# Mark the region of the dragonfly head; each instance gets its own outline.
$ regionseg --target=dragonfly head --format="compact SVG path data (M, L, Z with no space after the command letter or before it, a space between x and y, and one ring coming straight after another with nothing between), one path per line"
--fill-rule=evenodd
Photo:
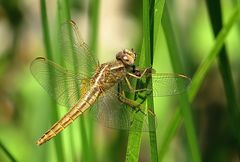
M116 59L122 61L124 65L129 66L133 66L134 64L134 62L136 58L136 54L133 50L133 49L131 50L125 49L123 50L118 53L117 52Z

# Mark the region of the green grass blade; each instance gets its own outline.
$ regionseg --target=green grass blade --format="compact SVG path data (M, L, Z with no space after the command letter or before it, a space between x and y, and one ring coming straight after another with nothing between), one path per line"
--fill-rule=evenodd
M125 161L128 162L134 162L138 161L139 154L141 142L141 132L137 132L131 131L130 133L129 131L128 143L126 155L126 157Z
M56 16L57 14L56 29L57 29L55 35L55 51L57 55L56 56L59 61L59 63L62 67L66 67L63 56L61 48L61 40L59 40L59 37L62 33L61 34L63 22L65 23L69 21L71 16L69 10L70 10L69 3L67 0L58 0L57 3L57 10ZM68 129L70 133L68 134L69 143L68 143L70 148L69 152L71 152L70 156L72 157L73 161L77 161L77 157L75 149L76 143L74 137L74 136L76 129L72 128L74 127L69 127ZM66 91L64 95L66 95L66 98L69 94L69 93L65 87ZM71 108L69 104L66 108L66 109L70 109ZM64 86L67 87L67 83L65 83ZM67 147L66 144L65 147ZM68 158L67 155L66 158Z
M44 44L46 51L47 58L53 60L53 54L51 49L50 36L48 21L47 13L46 8L46 4L45 0L41 0L40 2L41 8L41 16L42 22L43 34ZM54 141L58 161L64 161L64 156L62 144L61 135L57 135L59 136L56 136ZM56 102L51 101L51 107L55 108L54 112L50 113L52 114L52 121L53 123L57 121L58 119L58 114ZM49 83L52 84L53 84L54 87L54 83Z
M12 162L16 162L16 160L12 154L10 152L3 144L0 140L0 149L2 149L2 150L6 155Z
M229 61L225 45L223 45L223 46L219 52L218 61L219 65L219 69L221 73L222 79L224 84L225 92L227 100L228 105L228 109L230 117L229 117L231 124L233 133L238 142L240 142L240 133L239 129L240 117L239 105L238 104L234 86L233 83L233 79ZM217 36L222 27L222 15L220 1L205 1L207 2L207 6L211 21L213 30L215 37Z
M80 128L79 133L80 131L81 139L82 151L81 155L83 160L84 161L88 162L89 161L94 161L93 158L93 156L91 154L93 150L91 149L90 148L92 140L89 140L88 137L86 126L86 119L82 116L80 116L79 119ZM65 0L59 0L59 8L63 9L59 12L60 19L59 24L60 27L63 24L61 23L66 23L70 21L71 19L70 8L69 1ZM74 57L76 57L74 53L72 53L72 57L75 65L79 64L77 61L79 60ZM74 66L74 71L76 74L79 73L78 67L76 66ZM72 36L71 30L70 26L67 27L70 27L66 30L68 30L68 34ZM79 90L79 86L77 82L75 86L77 90ZM71 141L75 141L74 140L72 136ZM74 150L72 151L76 152L78 151ZM82 61L86 61L88 60L84 60ZM71 44L73 44L73 41L72 42ZM80 92L77 93L80 94ZM73 49L71 50L74 51ZM80 30L79 32L81 32ZM73 38L71 39L73 40ZM73 48L73 46L71 47ZM62 62L64 62L63 60Z
M89 29L89 46L93 56L94 59L95 57L97 61L98 59L97 60L98 45L98 38L99 20L99 16L100 0L91 0L89 6L89 22L90 20ZM90 161L97 161L96 158L96 156L90 156L96 154L96 150L94 146L94 135L96 134L94 131L95 122L92 120L88 120L89 130L89 147L90 155L89 157Z
M193 101L200 87L202 82L211 66L219 54L220 51L223 45L225 40L228 35L230 30L233 26L238 20L239 16L239 12L240 12L239 8L236 8L233 12L225 26L223 26L223 27L216 38L215 43L213 47L210 51L206 58L204 58L204 59L195 73L193 78L191 86L189 90L189 97L190 101Z
M141 66L148 67L152 65L153 59L154 38L154 12L155 0L151 0L147 1L143 1L143 37L144 35L142 51L138 61ZM128 143L126 157L126 162L138 161L139 154L141 143L141 137L142 133L133 131L130 130L128 139ZM156 132L150 132L149 135L150 139L151 151L151 160L153 161L157 161L158 157L157 156L157 145ZM150 95L147 100L147 104L149 108L150 106L153 112L154 107L153 100L153 99ZM155 124L155 121L148 120L151 128L151 125ZM133 122L133 128L136 123ZM144 103L143 106L145 105Z
M93 54L96 56L97 51L98 47L97 49L98 37L98 33L99 17L99 12L100 2L102 1L98 0L91 0L90 3L90 13L89 11L90 15L90 29L89 33L90 37L88 38L90 38L89 43L90 48Z
M149 62L147 66L152 66L152 63L154 55L154 50L157 43L157 39L159 27L161 24L162 15L164 7L165 1L166 0L156 0L155 2L153 1L149 3L151 3L150 8L150 48L151 60L149 65ZM149 132L150 141L151 157L151 161L158 161L158 155L157 140L156 131L152 131L154 132ZM153 96L149 96L147 100L147 106L153 113L154 111L154 107ZM155 121L153 121L149 120L149 127L156 127L155 125ZM150 56L145 56L148 57Z
M217 37L214 45L207 56L202 62L199 66L196 72L193 77L191 86L188 92L189 100L191 102L193 101L200 87L202 82L211 66L218 55L221 48L225 40L228 35L230 30L232 27L237 21L239 17L239 8L236 8L226 24L221 30L218 35ZM163 152L165 153L172 139L168 139L170 135L173 137L172 132L174 132L175 129L176 131L176 125L178 128L181 124L182 120L178 119L182 117L180 111L176 111L174 118L167 128L163 141L167 141L169 142L164 142L160 145L160 149L164 149L165 150L160 150L160 153ZM163 156L165 155L161 155L159 156Z
M154 37L155 35L154 42L155 42L154 45L155 47L156 45L158 42L157 43L157 38L159 30L159 26L161 25L161 21L164 8L165 2L165 0L156 0L155 3L154 18Z
M140 149L141 143L142 132L131 131L131 129L129 132L127 148L125 161L128 162L134 162L138 161ZM149 35L149 1L147 0L145 1L143 1L143 29L144 41L142 42L146 42L148 43L143 43L142 54L143 52L143 51L147 54L150 48L148 44L150 42ZM141 55L137 58L139 62L139 63L143 62L145 66L145 61L142 60L147 59L145 56L146 55ZM134 121L132 124L134 129L136 123Z
M181 61L180 63L181 58L180 57L181 53L179 48L178 45L176 37L174 33L174 31L170 18L168 11L167 3L166 2L162 22L163 28L167 42L168 47L171 61L172 63L173 69L175 73L183 73L183 67ZM186 130L188 141L188 142L192 156L192 160L196 162L200 162L201 161L199 148L196 135L192 117L191 112L190 106L188 102L188 98L186 94L183 94L179 96L180 102L181 112L184 118L184 122Z
M44 45L46 50L46 54L48 58L52 60L53 59L53 55L51 47L50 38L49 26L48 21L47 13L46 8L46 4L45 0L40 0L41 4L40 2L41 6L41 15L42 25L43 33Z
M153 26L154 28L150 31L155 31L154 32L153 34L150 34L151 39L155 39L153 40L151 40L151 47L152 54L155 50L155 48L158 42L156 41L158 40L157 38L159 30L159 27L161 24L162 15L164 7L165 1L166 0L156 0L155 2L155 6L151 7L152 11L150 11L150 12L154 13L153 19L151 24L155 26ZM149 132L150 141L151 155L151 161L158 161L159 159L158 155L157 140L156 131L152 132ZM154 97L150 96L147 101L148 105L147 105L149 109L154 112L154 107L153 98ZM155 121L151 121L149 120L150 127L155 127ZM151 33L153 32L149 32Z

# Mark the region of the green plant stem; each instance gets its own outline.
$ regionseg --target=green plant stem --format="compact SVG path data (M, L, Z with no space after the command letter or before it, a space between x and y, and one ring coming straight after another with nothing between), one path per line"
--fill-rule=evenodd
M41 0L40 3L41 9L41 13L42 25L43 33L44 45L46 50L46 54L49 59L53 60L53 54L51 49L50 36L48 21L46 8L46 4L45 0ZM58 161L64 161L64 156L62 144L61 135L57 135L59 136L56 136L54 141ZM56 102L51 101L51 107L54 107L55 109L55 111L51 113L52 115L52 122L56 122L58 119L58 114ZM53 85L54 87L54 83L49 83ZM51 78L50 80L52 80Z
M202 82L211 66L214 62L214 61L218 56L226 38L228 35L230 30L237 21L239 17L239 8L236 8L233 12L225 26L223 26L223 27L216 38L214 45L205 59L202 61L194 75L191 86L189 90L189 100L192 101L195 97L200 87Z
M90 150L90 146L92 141L91 142L88 138L86 126L86 119L82 116L79 117L80 130L79 130L81 137L80 141L83 148L82 151L82 157L83 161L90 162L88 161L93 161L91 154L92 150ZM65 34L69 34L69 37L71 42L68 42L70 46L72 52L68 54L70 54L71 55L73 62L74 73L78 74L79 72L79 70L77 66L78 65L80 64L79 60L76 57L76 53L74 53L74 48L73 44L74 42L74 38L71 27L70 25L67 25L67 30ZM62 10L60 15L61 19L60 23L58 24L64 23L69 24L71 19L70 8L69 1L65 0L59 0L59 5L61 5L61 7L60 7ZM76 82L75 86L78 92L76 93L79 94L80 94L79 89L80 89L78 83ZM73 138L74 137L70 137L71 141L75 140L71 138ZM77 97L80 98L80 95ZM88 60L84 60L82 61L86 61ZM76 151L74 150L74 152L78 152ZM61 32L60 34L62 34ZM78 52L77 54L79 54ZM63 57L62 59L64 59Z
M157 42L158 44L157 40L158 35L159 37L158 31L159 33L159 26L161 25L161 21L164 8L165 2L165 0L156 0L155 3L154 18L154 37L155 35L154 42L154 50Z
M140 65L141 63L141 66L150 67L152 66L153 59L154 39L154 12L155 0L145 0L147 1L143 1L143 35L144 39L143 40L142 54L138 59ZM130 131L129 133L127 150L126 157L126 162L138 161L139 154L141 143L141 137L142 133L140 132ZM157 145L156 132L154 131L149 133L151 149L151 161L158 161L157 152ZM147 99L147 104L152 110L153 112L154 108L153 99L150 95ZM156 122L149 119L149 127L151 127ZM133 121L133 127L135 123Z
M174 33L174 29L173 29L169 14L168 9L167 3L166 2L162 22L163 20L163 28L167 42L168 47L171 61L172 63L173 69L175 73L183 73L183 67L181 61L180 63L181 58L180 57L181 53L179 48L178 45L176 37ZM188 142L192 156L192 160L195 162L199 162L201 161L199 148L196 135L192 117L191 112L190 106L188 102L188 98L186 94L183 94L179 96L180 102L181 112L184 118L184 122L186 130L188 141Z
M41 14L42 24L43 34L44 44L46 51L46 53L49 59L53 60L53 56L51 47L50 38L49 27L47 13L46 8L46 4L45 0L41 0L40 3L41 1L40 5L41 3Z
M224 44L219 52L218 60L219 70L220 70L223 82L228 105L229 117L234 135L238 142L239 145L240 143L240 133L239 129L240 117L239 105L238 104L234 86L232 74L228 57L225 44ZM207 0L207 6L213 30L215 37L218 35L222 27L222 15L220 1L215 1Z
M16 160L12 154L10 152L3 144L0 140L0 150L1 148L6 155L12 162L16 162Z
M155 5L150 12L153 12L154 14L153 19L151 23L152 24L154 28L152 31L154 31L154 36L153 34L149 34L151 35L151 39L155 39L151 41L152 43L152 50L151 48L152 54L158 42L156 41L158 40L157 38L159 30L159 27L161 24L162 15L165 3L165 0L156 0L155 3ZM151 157L151 161L159 161L157 145L157 142L156 131L154 132L149 132L150 139ZM154 112L153 106L154 106L152 98L152 96L148 98L148 108L149 108ZM155 121L149 121L150 127L155 127L155 123ZM154 126L150 126L153 125L154 125Z
M67 23L70 19L70 14L69 10L70 6L69 5L69 1L65 0L58 0L57 3L57 13L56 13L58 18L56 24L57 28L55 37L56 41L56 45L55 49L58 50L55 52L59 55L56 56L59 61L60 61L60 65L65 68L66 66L64 59L64 54L62 53L61 46L62 44L60 38L59 40L62 30L62 28L63 22ZM77 157L75 149L75 144L74 133L75 131L73 127L69 127L68 129L70 133L69 137L71 152L71 154L73 161L77 161ZM69 92L67 86L68 86L66 82L65 82L64 86L65 86L66 91L64 95L67 97L69 94ZM70 104L68 104L67 109L71 109Z
M202 62L199 66L193 77L191 86L188 92L189 100L191 102L193 101L200 87L202 82L211 66L218 55L221 48L225 40L228 35L230 30L239 17L239 8L236 8L226 24L221 30L216 38L215 44L214 45L207 56ZM180 111L176 111L174 117L174 118L167 128L165 135L163 136L167 138L166 140L164 137L163 141L169 141L167 142L163 142L160 147L160 149L164 149L165 151L160 150L160 154L162 152L166 152L167 149L171 141L171 139L167 136L172 134L172 132L176 132L176 127L180 127L182 120L180 120L181 116ZM173 136L174 135L170 136L173 137Z
M161 21L165 0L153 0L155 1L150 1L150 11L149 15L150 23L149 30L150 28L150 52L149 50L150 56L146 56L146 57L150 57L150 62L145 62L148 64L145 66L152 66L153 62L155 45L156 45L156 36L158 35L158 31L160 24L161 26ZM149 134L150 142L151 156L151 160L152 162L156 162L158 161L158 157L157 138L156 131L150 131ZM152 95L147 98L147 106L153 113L154 111L154 104L153 97ZM155 124L156 123L155 119L151 121L149 117L149 127L155 128L156 127ZM152 83L149 84L152 85ZM146 46L147 48L147 43Z
M89 29L89 46L91 50L92 57L97 59L98 45L97 47L98 41L99 18L100 0L90 0L89 9L89 22L90 20ZM90 157L91 161L96 161L96 156L91 156L92 154L96 154L96 150L94 146L94 134L95 136L94 130L95 122L94 122L91 120L89 120L89 148L91 151Z
M125 162L134 162L138 161L140 149L141 143L142 132L131 131L131 129L129 132L127 148ZM149 37L148 38L149 34L149 1L147 0L146 1L144 0L143 3L143 29L144 41L142 42L147 42L147 43L143 43L142 54L144 49L145 53L147 53L147 51L149 51L149 45L147 44L150 42ZM141 60L145 63L144 61L145 55L139 55L141 56L137 58L140 63ZM135 122L132 123L132 124L134 128ZM148 50L147 49L148 47Z
M90 3L90 29L89 33L90 37L88 38L90 38L89 43L90 48L92 51L94 56L96 56L97 51L98 47L97 48L98 38L98 32L99 16L99 10L100 2L102 1L98 0L91 0Z

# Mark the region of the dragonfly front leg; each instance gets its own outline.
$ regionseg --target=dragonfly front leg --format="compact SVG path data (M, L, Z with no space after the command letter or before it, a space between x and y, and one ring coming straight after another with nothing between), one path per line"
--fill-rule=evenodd
M138 79L141 79L143 76L152 72L152 68L150 66L149 68L145 68L143 72L139 72L141 71L135 69L134 72L135 73L132 73L128 72L128 75Z
M150 66L149 68L145 68L141 73L141 71L134 68L133 73L128 72L128 74L127 72L128 76L130 76L134 78L139 79L143 78L143 76L148 74L152 73L153 70ZM130 91L133 92L133 93L146 91L147 92L151 92L151 89L145 88L137 89L137 90L133 88L128 78L126 77L125 76L125 80Z

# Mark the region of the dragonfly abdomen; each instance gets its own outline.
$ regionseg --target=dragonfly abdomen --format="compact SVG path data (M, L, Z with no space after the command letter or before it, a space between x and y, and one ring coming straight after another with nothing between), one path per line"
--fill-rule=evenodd
M101 92L98 87L90 89L85 95L84 94L81 98L76 104L76 105L71 108L61 119L57 122L46 132L44 134L37 142L37 145L41 145L46 142L48 141L59 133L63 130L69 125L80 115L90 107L97 99Z

